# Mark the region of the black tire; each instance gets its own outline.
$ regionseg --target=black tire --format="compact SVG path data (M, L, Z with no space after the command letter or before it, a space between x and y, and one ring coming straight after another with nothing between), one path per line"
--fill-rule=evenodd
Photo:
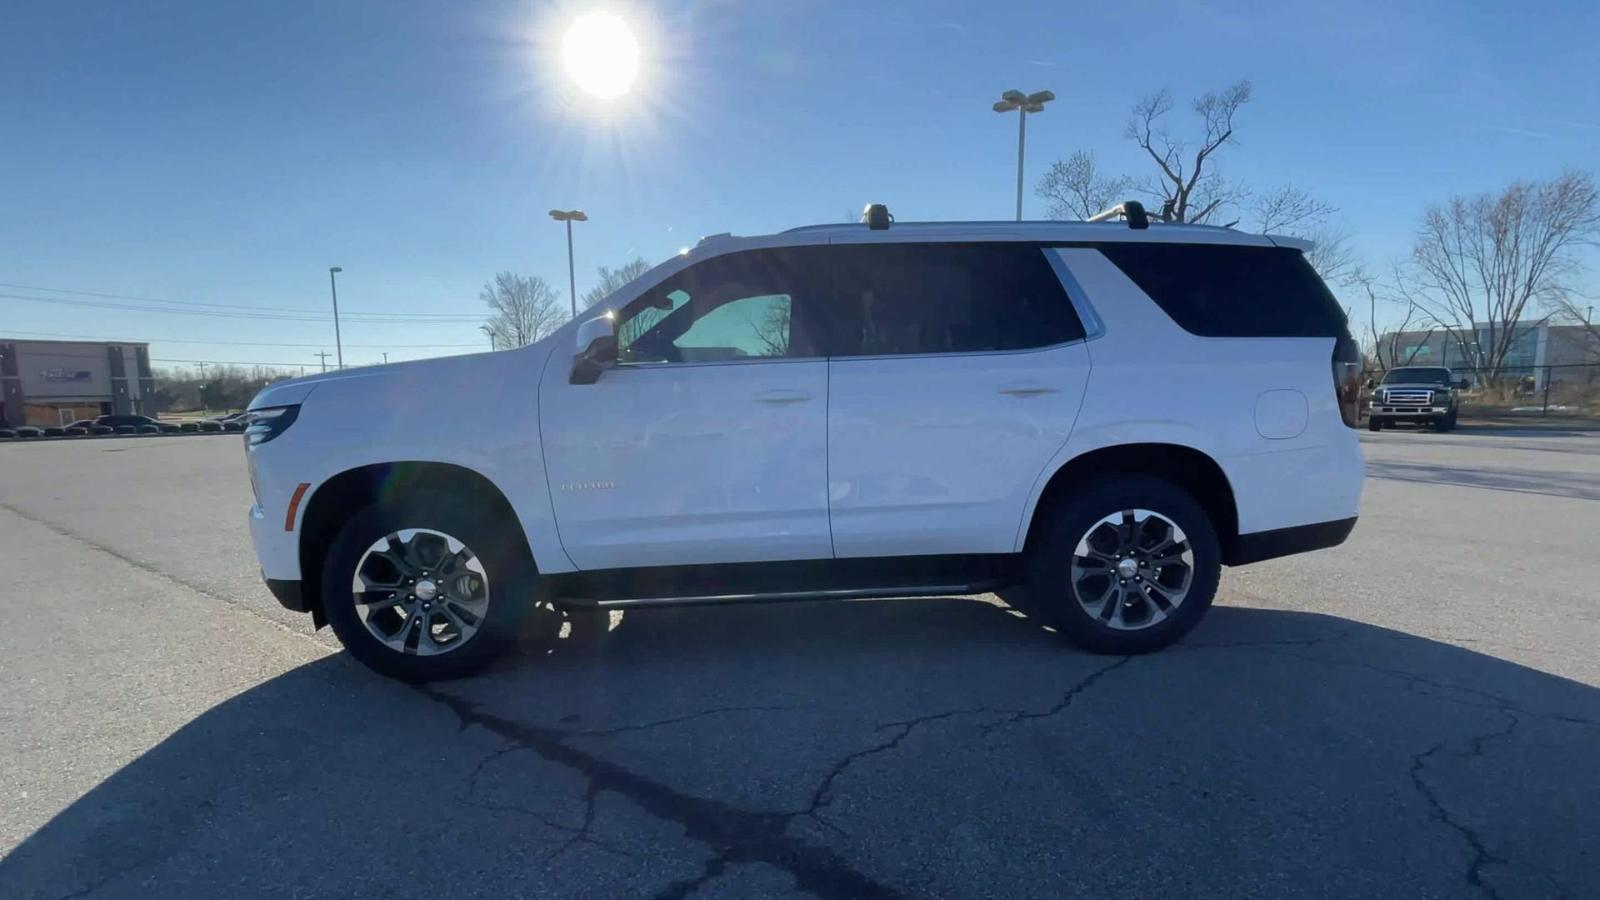
M530 606L537 575L515 524L501 523L457 497L441 493L417 492L400 500L367 507L354 512L334 537L323 562L320 593L325 617L347 651L356 659L381 674L413 683L462 677L483 669L513 640ZM489 603L478 630L454 649L435 655L412 655L390 647L369 631L351 591L357 566L366 550L385 536L409 529L428 529L446 533L468 546L482 564L489 588Z
M1160 649L1180 639L1202 618L1212 602L1220 579L1221 553L1216 531L1207 513L1186 491L1161 478L1137 475L1111 476L1071 498L1056 509L1028 550L1024 610L1076 644L1094 652L1120 655L1144 653ZM1079 540L1100 520L1123 510L1150 510L1173 522L1183 531L1194 556L1187 594L1160 622L1131 630L1116 629L1096 619L1078 599L1071 584L1071 571Z
M1382 430L1382 421L1374 417L1369 417L1368 427L1371 432L1378 432Z

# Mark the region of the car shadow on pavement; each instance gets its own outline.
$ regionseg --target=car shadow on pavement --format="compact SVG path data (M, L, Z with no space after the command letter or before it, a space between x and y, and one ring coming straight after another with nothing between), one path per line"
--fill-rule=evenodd
M4 897L623 896L1293 896L1595 895L1600 889L1600 773L1592 763L1600 737L1600 690L1454 645L1325 615L1221 606L1181 645L1143 657L1085 655L1002 606L974 599L937 599L685 609L629 614L606 635L522 654L479 678L415 687L380 679L339 655L312 662L214 706L88 792L0 860Z
M1585 475L1567 472L1544 472L1532 470L1511 470L1370 459L1366 463L1368 476L1383 479L1478 488L1500 491L1600 501L1600 475Z

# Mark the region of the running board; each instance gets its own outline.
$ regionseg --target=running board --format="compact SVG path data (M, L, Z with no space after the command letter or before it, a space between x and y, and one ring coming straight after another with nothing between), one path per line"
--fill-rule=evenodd
M550 576L551 598L560 603L609 609L742 603L965 595L991 591L1019 581L1018 557L1009 553L985 555L834 559L606 570L566 573Z
M597 600L573 597L561 597L561 602L576 606L590 606L608 609L625 609L643 607L703 605L768 602L868 599L907 597L921 597L985 593L1002 586L997 583L988 585L928 585L826 590L748 593L671 597L650 597Z

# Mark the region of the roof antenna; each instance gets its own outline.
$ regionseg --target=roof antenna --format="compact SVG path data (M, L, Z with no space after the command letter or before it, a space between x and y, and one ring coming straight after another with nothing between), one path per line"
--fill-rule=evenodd
M1139 201L1128 200L1100 212L1084 220L1091 223L1108 221L1120 217L1124 219L1130 229L1143 230L1149 228L1149 218L1143 206Z
M893 219L886 205L881 203L870 203L864 209L860 220L867 224L870 230L888 230Z

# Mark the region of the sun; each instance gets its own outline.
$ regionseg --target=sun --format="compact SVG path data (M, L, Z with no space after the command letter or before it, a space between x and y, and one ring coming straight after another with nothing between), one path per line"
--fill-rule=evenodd
M573 22L562 40L562 58L568 74L582 90L598 98L609 99L624 95L633 84L639 70L639 47L633 32L623 20L613 14L601 12L583 15Z

